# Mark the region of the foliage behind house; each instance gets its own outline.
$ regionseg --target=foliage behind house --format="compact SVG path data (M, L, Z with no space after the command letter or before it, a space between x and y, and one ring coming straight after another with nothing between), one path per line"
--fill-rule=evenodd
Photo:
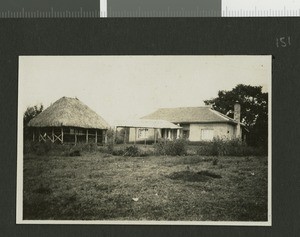
M236 86L236 87L229 91L222 90L218 92L218 97L209 100L205 100L204 103L208 105L212 105L214 109L233 118L234 113L233 109L233 105L237 102L241 105L241 122L245 124L250 133L247 136L247 144L254 146L260 146L266 149L268 144L268 93L262 92L262 86L253 86L240 84Z

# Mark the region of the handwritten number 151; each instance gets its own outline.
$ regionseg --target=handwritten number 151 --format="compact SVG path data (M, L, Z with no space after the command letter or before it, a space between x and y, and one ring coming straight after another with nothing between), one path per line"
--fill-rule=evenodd
M276 44L277 48L282 47L292 46L291 45L291 37L289 36L285 37L276 38Z

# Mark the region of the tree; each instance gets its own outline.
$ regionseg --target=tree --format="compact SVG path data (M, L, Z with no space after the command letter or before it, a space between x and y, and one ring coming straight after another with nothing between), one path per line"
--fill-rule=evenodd
M24 136L25 138L29 136L28 125L29 121L35 117L42 112L44 107L43 106L42 104L38 105L37 105L30 107L27 108L23 116L23 122Z
M129 140L129 128L121 128L120 130L116 132L115 136L115 140L117 144L120 144L125 142L126 144Z
M260 146L267 147L268 135L268 93L264 93L261 86L254 86L239 84L234 88L230 91L222 90L218 92L218 97L209 100L205 100L204 103L207 105L212 105L214 109L232 118L233 118L234 112L233 106L237 101L241 106L241 122L244 123L249 132L247 136L247 141L249 145Z

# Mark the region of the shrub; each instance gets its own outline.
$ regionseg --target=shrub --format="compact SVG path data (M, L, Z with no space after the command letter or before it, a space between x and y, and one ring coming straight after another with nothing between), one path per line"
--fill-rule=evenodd
M98 147L98 145L94 143L79 143L77 144L71 148L77 150L78 150L82 152L95 152L99 150Z
M120 149L115 149L110 152L112 153L108 153L116 156L123 156L124 154L124 150Z
M265 154L262 149L248 146L246 143L241 141L237 139L231 140L225 140L218 138L214 138L213 141L202 144L197 148L197 154L200 155L221 156L240 156L263 155Z
M154 144L153 148L154 146L154 154L157 155L165 155L165 150L166 142L168 141L161 139L160 138L156 144Z
M26 141L24 144L24 154L31 153L42 156L43 155L56 156L54 155L71 156L80 156L81 152L94 152L99 150L97 145L95 144L87 144L83 143L81 144L79 143L74 146L75 145L68 144L52 143L51 141L41 142Z
M113 129L108 129L107 134L107 143L106 145L107 151L109 154L113 154L112 153L114 149L114 146L115 132Z
M212 162L212 166L213 164L214 166L218 164L218 158L214 158Z
M134 146L129 146L124 148L118 149L113 149L110 154L117 156L127 156L134 157L143 156L147 155L143 153L138 147Z
M141 147L141 148L135 145L130 145L126 146L114 146L116 147L110 146L106 146L100 149L102 153L110 154L116 156L122 156L139 157L144 157L149 155L153 155L153 151L150 149L143 149L143 147Z
M80 150L76 149L72 150L66 155L69 156L73 157L77 156L81 156L81 154Z
M151 147L149 146L139 146L138 149L139 147L139 152L140 152L139 156L142 157L148 156L151 155L155 155L154 149L152 145Z
M173 141L166 140L162 139L161 139L154 145L155 153L155 154L160 155L171 155L175 156L176 155L180 156L188 154L187 153L187 141L184 139L177 139Z
M107 144L105 147L105 148L104 152L110 154L112 154L114 150L114 144Z
M47 142L36 143L36 145L33 145L35 149L33 152L34 152L38 155L44 155L48 154L48 153L52 148L52 143L49 141L45 141Z
M124 156L128 156L135 157L140 155L140 151L139 151L138 147L134 146L130 146L125 148Z
M207 143L204 145L202 145L198 147L196 152L198 156L199 155L216 156L220 153L218 153L218 148L216 144L211 143Z
M121 128L123 129L116 131L118 132L114 132L115 134L115 143L118 144L122 144L125 142L123 141L128 142L129 138L129 128Z
M28 140L24 142L23 150L24 154L33 153L35 153L37 151L39 144L38 142L28 141Z

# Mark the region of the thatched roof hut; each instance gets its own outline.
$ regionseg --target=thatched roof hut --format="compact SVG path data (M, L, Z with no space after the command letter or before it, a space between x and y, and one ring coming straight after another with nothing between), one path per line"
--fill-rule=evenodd
M62 97L33 119L28 123L28 127L33 128L33 140L36 134L38 136L40 141L45 141L48 139L53 142L58 141L62 142L67 141L73 141L76 143L78 139L81 140L85 140L85 142L89 142L92 137L96 144L99 140L99 136L101 136L101 140L103 140L104 131L105 131L109 128L109 124L99 115L91 109L86 105L76 98ZM85 139L81 139L84 135Z
M62 97L33 119L29 122L28 126L33 127L58 127L63 126L72 127L89 128L102 129L106 129L110 126L104 119L86 105L76 98Z

